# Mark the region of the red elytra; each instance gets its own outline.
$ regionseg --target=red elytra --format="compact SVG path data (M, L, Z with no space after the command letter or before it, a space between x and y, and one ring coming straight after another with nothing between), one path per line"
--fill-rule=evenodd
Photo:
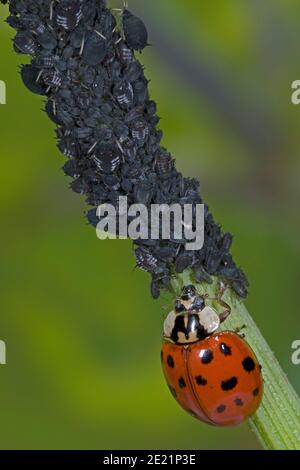
M162 351L162 363L164 374L171 392L179 404L192 415L200 420L213 425L224 426L231 426L238 425L256 411L261 401L263 392L263 381L260 366L254 353L248 344L236 333L229 331L225 331L188 345L178 345L164 340Z

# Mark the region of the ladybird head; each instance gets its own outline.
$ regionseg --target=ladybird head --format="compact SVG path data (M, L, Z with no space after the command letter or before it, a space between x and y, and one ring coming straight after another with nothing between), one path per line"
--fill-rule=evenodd
M192 285L186 285L188 286L184 286L182 290L181 297L182 300L192 300L197 294L196 288Z
M192 285L188 285L182 288L181 296L176 300L174 305L174 309L176 313L180 313L186 311L201 311L205 306L205 297L201 296L197 293L196 288Z

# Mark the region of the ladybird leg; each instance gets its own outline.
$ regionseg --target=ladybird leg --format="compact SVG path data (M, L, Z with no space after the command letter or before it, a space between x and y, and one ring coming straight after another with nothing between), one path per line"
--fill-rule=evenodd
M219 285L219 289L217 297L218 300L222 300L223 297L226 290L227 290L228 286L228 284L225 284L224 281L220 281Z
M226 303L223 300L217 299L219 303L223 308L224 306L224 311L220 313L219 312L220 323L223 323L230 314L231 312L231 307Z
M216 299L219 304L224 308L224 311L220 313L219 314L220 322L223 323L230 314L231 312L231 308L222 298L225 292L228 287L229 286L222 281L220 281L218 294Z

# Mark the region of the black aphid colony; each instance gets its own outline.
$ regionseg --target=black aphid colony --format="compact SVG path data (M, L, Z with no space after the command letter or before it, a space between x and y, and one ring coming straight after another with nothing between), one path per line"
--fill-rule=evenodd
M161 146L162 132L157 127L159 121L155 102L150 100L148 86L142 66L135 56L134 51L142 51L148 44L147 29L141 20L125 9L119 22L106 6L105 0L1 0L1 3L9 3L10 15L6 21L18 31L13 43L16 52L30 55L31 64L22 65L21 74L23 82L31 92L46 96L45 110L49 117L57 126L58 147L68 159L63 168L65 174L74 179L71 186L74 191L85 195L90 208L86 214L90 224L97 225L96 206L106 202L117 205L118 196L128 196L128 203L141 202L147 205L154 204L202 204L197 180L183 177L176 169L172 155ZM232 238L230 234L224 234L205 207L205 243L201 251L186 251L186 240L135 240L137 265L152 274L151 291L154 298L159 296L161 288L168 287L173 274L189 267L193 269L196 280L210 282L210 275L216 275L228 281L239 296L246 297L248 284L245 275L235 264L230 254Z

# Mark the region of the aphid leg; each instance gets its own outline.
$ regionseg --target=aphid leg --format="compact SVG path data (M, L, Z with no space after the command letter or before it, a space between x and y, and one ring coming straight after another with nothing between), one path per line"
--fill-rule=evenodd
M218 300L221 300L228 286L222 281L220 281L218 294L217 297Z
M36 77L36 82L37 84L40 79L42 74L43 74L43 70L41 70L38 74L37 79Z
M85 41L85 36L84 34L82 41L79 53L79 56L83 56L82 55L84 49Z

